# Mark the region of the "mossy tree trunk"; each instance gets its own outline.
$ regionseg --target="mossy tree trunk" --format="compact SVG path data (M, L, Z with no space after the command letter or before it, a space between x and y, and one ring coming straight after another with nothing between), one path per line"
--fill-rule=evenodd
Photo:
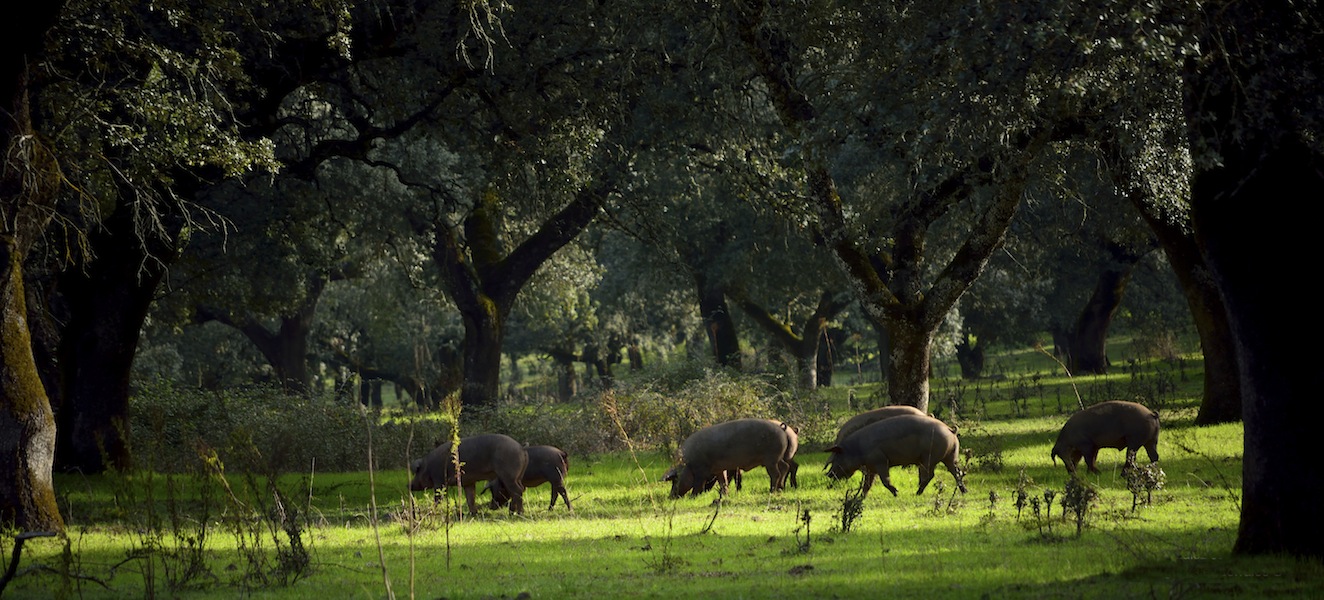
M460 229L448 226L441 217L430 224L434 239L433 256L440 270L443 289L461 313L465 331L463 345L461 403L468 406L493 404L499 399L501 357L506 323L517 296L533 275L553 254L572 240L590 224L600 211L600 202L613 190L616 165L609 168L590 184L580 189L571 201L542 223L536 231L507 253L502 245L499 224L503 209L500 196L492 189L484 192L462 224L463 240Z
M766 308L742 296L738 301L741 309L790 355L794 358L801 377L800 384L806 390L818 389L820 371L818 363L820 346L829 322L849 304L849 299L845 294L839 295L823 292L815 309L804 321L798 331L781 321Z
M57 505L52 478L57 429L51 407L36 365L29 330L22 263L27 252L42 233L53 211L59 180L54 160L33 133L29 105L29 65L35 64L47 31L54 25L64 2L55 1L31 6L10 15L5 37L9 48L0 55L0 143L5 153L0 158L0 301L0 524L23 530L64 530L64 523Z

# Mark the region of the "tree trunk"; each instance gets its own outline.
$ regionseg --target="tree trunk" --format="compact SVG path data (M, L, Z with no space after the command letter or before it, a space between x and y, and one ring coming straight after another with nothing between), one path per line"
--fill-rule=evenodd
M892 404L902 404L916 407L922 411L928 412L929 396L929 380L931 364L931 349L933 332L927 328L910 326L905 323L898 323L889 328L891 332L890 370L888 378L890 400Z
M973 341L971 335L962 335L961 341L955 347L957 361L961 371L963 379L972 380L982 377L985 364L985 343Z
M1324 471L1313 465L1318 426L1324 419L1317 393L1324 388L1324 378L1312 354L1301 350L1301 318L1317 310L1314 296L1301 291L1296 280L1266 267L1292 257L1318 255L1314 219L1284 217L1297 207L1269 208L1276 201L1289 202L1303 190L1324 190L1324 162L1303 145L1257 155L1227 156L1225 170L1199 173L1193 186L1197 233L1202 239L1207 261L1225 300L1241 380L1244 433L1243 483L1240 526L1234 550L1239 553L1324 556L1324 512L1320 512L1316 495L1324 486ZM1255 232L1272 232L1274 243L1255 238Z
M54 416L34 358L28 325L23 268L24 256L49 222L60 183L56 162L33 133L28 98L30 65L37 63L46 32L53 26L65 3L58 1L33 5L8 16L9 25L5 33L7 49L0 53L0 143L4 152L0 167L0 525L11 525L21 531L65 529L54 494L52 474L57 433Z
M1124 296L1135 263L1133 262L1122 268L1106 268L1099 274L1094 291L1082 309L1069 335L1069 366L1073 374L1091 373L1096 374L1106 374L1109 366L1106 350L1107 332Z
M523 371L519 364L519 357L514 353L507 353L510 366L509 370L510 376L510 383L512 386L523 381Z
M891 373L891 354L892 344L891 335L886 325L871 321L870 321L875 331L877 339L879 374L879 381L890 381Z
M56 501L51 477L56 443L56 426L43 385L38 374L26 325L26 303L21 266L21 254L10 242L0 242L0 337L0 479L0 524L13 524L18 530L63 530L64 526Z
M627 347L627 356L631 371L638 371L643 369L644 361L642 352L638 344L632 343Z
M845 336L843 330L832 328L825 328L818 346L817 363L817 384L822 387L832 386L839 349L843 347Z
M614 375L613 375L610 362L607 357L603 356L601 349L595 344L590 344L585 347L582 358L583 362L592 368L604 389L610 389L613 384Z
M97 474L106 468L127 469L132 465L128 426L131 371L142 328L159 284L166 273L165 265L175 254L166 240L152 240L152 258L147 255L133 221L132 208L122 203L92 240L95 255L90 264L61 275L59 291L70 313L60 335L59 362L63 398L58 417L60 432L57 444L57 469Z
M718 286L710 285L703 276L696 276L696 282L699 295L699 303L704 329L713 357L720 366L738 369L742 366L737 331L724 293Z
M622 153L617 162L602 168L589 186L580 189L572 200L509 253L503 256L498 224L504 211L496 191L488 190L477 199L474 209L463 221L464 241L457 230L441 219L414 226L419 233L429 232L433 238L433 257L440 271L443 289L461 313L464 320L462 405L491 405L499 398L500 364L506 319L523 286L552 255L582 232L596 217L600 210L599 202L614 190L616 178L628 160Z
M1201 13L1206 19L1221 19L1202 24L1200 47L1208 54L1187 73L1185 100L1193 157L1218 156L1198 162L1192 179L1191 200L1194 229L1211 275L1224 300L1241 380L1244 443L1241 516L1234 552L1242 554L1284 554L1324 558L1324 511L1319 510L1318 493L1324 486L1324 472L1315 465L1319 424L1324 420L1324 406L1317 397L1324 386L1324 373L1313 353L1302 351L1301 341L1311 333L1302 320L1317 311L1317 297L1302 291L1298 262L1319 255L1318 226L1303 198L1317 197L1324 188L1324 154L1311 134L1318 130L1320 115L1317 82L1296 74L1324 72L1323 37L1312 21L1292 11L1309 9L1270 3L1227 3Z
M1241 417L1241 385L1225 305L1206 265L1187 222L1174 223L1159 212L1159 207L1149 202L1136 201L1135 204L1163 248L1180 284L1200 340L1204 365L1204 382L1202 399L1195 423L1201 425L1239 421Z
M570 401L578 392L578 376L575 366L577 358L573 352L565 349L554 349L547 352L554 362L557 375L557 399L563 403Z
M767 309L737 292L737 301L741 309L757 324L788 354L793 358L800 375L800 385L807 390L814 390L818 388L820 371L818 362L823 338L826 334L828 322L843 310L849 303L846 296L823 292L815 309L805 320L798 333L787 324L782 322Z
M465 334L462 350L463 381L460 398L462 406L493 405L500 396L500 367L504 334L505 314L493 305L488 310L467 311L463 315Z

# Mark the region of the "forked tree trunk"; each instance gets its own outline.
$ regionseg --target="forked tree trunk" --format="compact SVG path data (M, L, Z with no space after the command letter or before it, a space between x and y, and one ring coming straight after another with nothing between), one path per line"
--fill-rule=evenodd
M930 354L934 331L921 327L914 327L904 323L895 323L889 328L891 333L890 368L887 381L889 385L889 397L892 404L902 404L916 407L922 411L928 412L931 362Z

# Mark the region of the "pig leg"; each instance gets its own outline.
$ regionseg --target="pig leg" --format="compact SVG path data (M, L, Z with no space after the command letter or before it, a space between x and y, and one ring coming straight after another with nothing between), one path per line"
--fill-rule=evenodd
M1128 448L1126 452L1125 462L1124 464L1131 467L1136 467L1136 460L1139 448Z
M489 503L489 509L495 510L501 507L506 500L502 483L498 479L489 482L487 488L491 493L491 499Z
M514 514L523 514L523 494L525 489L522 483L517 480L511 480L505 477L501 483L507 492L505 495L508 496L510 504L510 512Z
M764 465L770 479L770 492L775 492L781 490L781 483L784 476L784 461L777 459L776 461L768 463Z
M967 489L964 482L964 472L957 464L955 458L955 453L948 455L945 459L944 463L947 469L953 476L959 489L962 493L966 493Z
M916 495L921 495L934 476L934 472L933 468L922 464L918 465L919 479L918 489L917 490Z
M719 496L725 495L726 487L725 473L719 473L714 476L709 474L710 470L706 465L692 463L687 466L687 471L690 475L690 495L696 497L711 489L710 479L719 485Z
M1099 450L1097 447L1092 446L1088 446L1081 451L1082 453L1089 472L1098 474L1099 472L1096 466L1097 455Z
M882 484L892 493L894 497L898 496L898 489L890 482L890 464L886 462L878 466L882 467L873 469L877 474ZM866 480L871 483L872 477L866 473Z
M553 487L551 507L549 509L554 507L558 494L564 501L564 503L569 511L573 512L566 488L562 480L552 481Z
M797 475L799 464L793 459L789 460L788 476L788 480L791 487L798 488Z
M475 502L476 491L474 484L463 485L463 489L466 499L467 507L471 515L475 515L477 512Z
M872 486L874 478L874 474L871 468L866 465L862 470L862 480L860 486L861 495L860 498L862 500L867 497L868 493Z
M1154 441L1147 442L1144 446L1151 463L1158 462L1159 458L1157 451L1157 443L1155 439Z
M871 487L876 476L875 472L868 468L862 469L862 488L866 490Z
M1078 465L1082 457L1082 455L1079 450L1074 448L1070 451L1068 456L1063 457L1063 460L1069 475L1074 476Z

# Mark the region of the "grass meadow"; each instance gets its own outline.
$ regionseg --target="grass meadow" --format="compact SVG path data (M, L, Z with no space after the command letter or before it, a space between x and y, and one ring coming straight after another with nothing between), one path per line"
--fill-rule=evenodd
M861 477L831 487L822 469L828 455L811 435L799 455L799 487L772 494L762 469L745 473L743 489L717 504L715 490L696 498L669 499L669 485L657 481L672 463L669 452L645 447L571 456L568 486L575 511L548 510L549 485L527 490L525 515L485 510L458 520L462 495L408 492L406 470L286 473L274 478L204 469L170 474L147 471L87 477L57 474L56 487L68 526L67 537L29 540L4 598L658 598L685 596L737 598L1130 598L1317 597L1324 584L1321 564L1284 557L1250 558L1231 555L1238 523L1242 442L1239 423L1195 428L1199 367L1190 372L1137 382L1136 370L1085 383L1046 376L1001 378L980 391L970 384L936 379L932 407L960 426L969 493L957 494L952 477L942 468L923 495L916 495L917 470L894 467L891 478L902 494L895 498L877 484L862 504L852 500ZM1079 394L1088 403L1111 396L1162 404L1161 478L1127 480L1121 451L1102 451L1099 472L1083 478L1093 496L1064 507L1068 479L1063 465L1050 462L1048 449ZM870 392L864 384L824 389L834 415L843 421ZM0 537L4 565L9 563L14 543L12 531Z

